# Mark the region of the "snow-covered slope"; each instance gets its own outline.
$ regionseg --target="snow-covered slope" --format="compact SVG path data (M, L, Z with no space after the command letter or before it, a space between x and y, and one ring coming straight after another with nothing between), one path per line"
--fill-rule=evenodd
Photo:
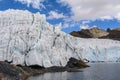
M46 67L55 66L65 66L70 57L74 57L80 59L87 59L91 61L119 61L120 59L120 41L109 40L103 39L88 39L76 38L64 33L64 32L61 31L61 26L59 26L55 27L46 22L46 16L39 13L37 13L33 14L27 11L17 10L8 10L6 11L0 12L0 60L2 61L6 60L11 61L13 61L13 64L31 65L35 65L35 64Z

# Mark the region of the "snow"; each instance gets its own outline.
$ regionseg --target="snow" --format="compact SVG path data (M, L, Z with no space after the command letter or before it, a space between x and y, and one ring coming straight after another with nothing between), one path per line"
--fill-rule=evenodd
M111 40L107 39L89 39L77 38L65 33L61 31L61 24L57 26L54 26L48 23L44 14L36 13L34 13L34 14L28 11L18 10L13 10L9 9L11 10L1 11L0 14L0 61L6 61L4 60L13 61L12 63L18 65L16 64L27 65L38 65L46 67L57 66L65 66L70 57L73 57L79 59L86 59L92 61L110 61L114 62L116 61L120 61L120 41Z

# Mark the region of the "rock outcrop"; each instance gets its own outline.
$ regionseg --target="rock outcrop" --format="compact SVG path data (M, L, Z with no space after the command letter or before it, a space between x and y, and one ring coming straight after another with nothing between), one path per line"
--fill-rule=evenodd
M89 29L83 29L80 31L76 32L74 31L70 33L72 36L84 38L97 38L108 35L109 33L103 30L96 27Z
M105 36L100 37L102 38L108 39L119 40L120 42L120 28L116 28L116 29L109 30L107 31L109 34Z
M1 76L0 74L0 80L26 80L29 76L29 74L27 73L21 68L14 65L11 65L8 63L0 61L0 72Z
M86 63L81 60L76 59L72 57L71 57L67 63L66 67L69 68L82 68L89 67Z
M107 39L120 40L120 28L112 29L113 30L108 29L107 31L100 29L96 27L89 29L83 29L80 31L76 31L78 32L74 31L70 33L72 36L83 38L94 38Z

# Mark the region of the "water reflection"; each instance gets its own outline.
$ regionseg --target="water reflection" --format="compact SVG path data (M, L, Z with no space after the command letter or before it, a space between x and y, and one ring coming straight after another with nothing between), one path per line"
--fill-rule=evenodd
M29 80L67 80L67 72L61 72L59 73L48 73L38 76L31 77Z
M120 72L120 63L101 63L97 64L93 63L95 64L91 64L90 63L91 67L84 69L83 68L83 72L66 72L52 73L46 73L42 75L31 77L27 80L120 80L120 74L119 76Z

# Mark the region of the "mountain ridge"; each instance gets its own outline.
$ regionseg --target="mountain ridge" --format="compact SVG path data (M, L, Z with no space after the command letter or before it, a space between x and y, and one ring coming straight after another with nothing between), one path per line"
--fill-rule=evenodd
M69 34L75 37L88 38L96 38L103 39L107 39L120 40L120 28L110 29L108 28L106 31L102 29L97 28L99 27L96 27L88 29L83 29L80 31L74 31Z

